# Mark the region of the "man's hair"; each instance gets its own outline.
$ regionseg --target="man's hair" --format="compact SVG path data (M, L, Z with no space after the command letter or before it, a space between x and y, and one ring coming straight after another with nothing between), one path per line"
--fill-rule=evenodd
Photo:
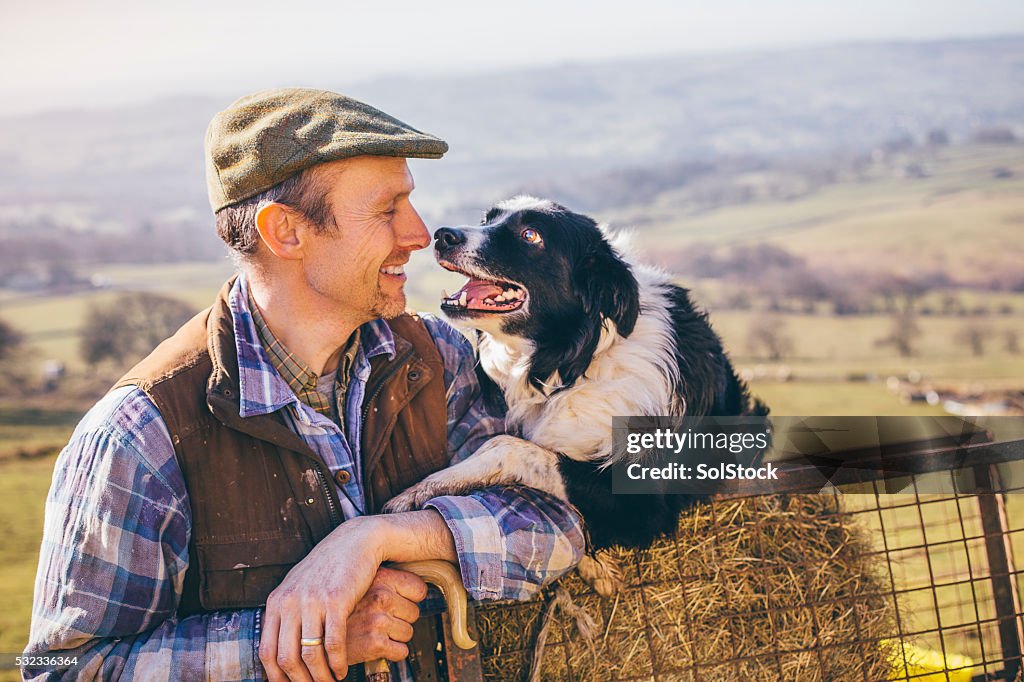
M316 172L317 166L312 166L252 197L224 207L215 214L217 234L233 251L233 255L244 259L256 253L260 240L256 222L256 215L263 207L271 203L283 204L301 213L313 226L318 233L333 231L336 227L327 193L329 186L323 175Z

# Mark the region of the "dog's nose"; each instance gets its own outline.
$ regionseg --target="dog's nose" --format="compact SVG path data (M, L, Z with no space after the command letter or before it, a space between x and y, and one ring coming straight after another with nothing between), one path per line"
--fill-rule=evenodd
M467 241L465 233L461 230L455 228L443 227L434 232L434 238L436 242L436 248L439 250L448 250L463 244Z

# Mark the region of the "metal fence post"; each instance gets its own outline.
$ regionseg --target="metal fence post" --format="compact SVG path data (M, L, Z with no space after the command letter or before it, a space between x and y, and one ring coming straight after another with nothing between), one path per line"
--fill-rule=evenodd
M1010 532L998 468L994 465L975 467L978 489L994 491L990 493L980 492L977 497L980 510L988 563L1003 659L1006 663L1006 679L1014 681L1021 667L1021 657L1024 650L1024 625L1021 621L1021 604L1013 568Z

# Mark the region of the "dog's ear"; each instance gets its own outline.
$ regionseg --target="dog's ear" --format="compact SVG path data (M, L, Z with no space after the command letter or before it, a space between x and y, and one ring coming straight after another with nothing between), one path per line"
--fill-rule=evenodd
M546 327L543 334L537 336L528 375L531 384L545 395L552 395L557 392L572 387L590 365L600 337L600 326L588 317L574 316L560 321L560 323ZM558 375L551 384L556 370Z
M609 244L602 242L584 255L574 268L573 275L574 288L580 297L586 314L600 326L600 316L605 316L615 323L619 334L627 338L632 332L639 314L639 295L638 284L629 265L618 256Z

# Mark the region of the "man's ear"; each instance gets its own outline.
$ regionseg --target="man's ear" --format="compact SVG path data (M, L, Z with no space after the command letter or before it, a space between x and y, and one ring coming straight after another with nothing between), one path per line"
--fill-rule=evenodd
M264 244L276 257L286 260L299 260L302 256L302 249L301 226L297 215L286 206L278 203L269 203L260 208L256 214L255 219L257 229Z

